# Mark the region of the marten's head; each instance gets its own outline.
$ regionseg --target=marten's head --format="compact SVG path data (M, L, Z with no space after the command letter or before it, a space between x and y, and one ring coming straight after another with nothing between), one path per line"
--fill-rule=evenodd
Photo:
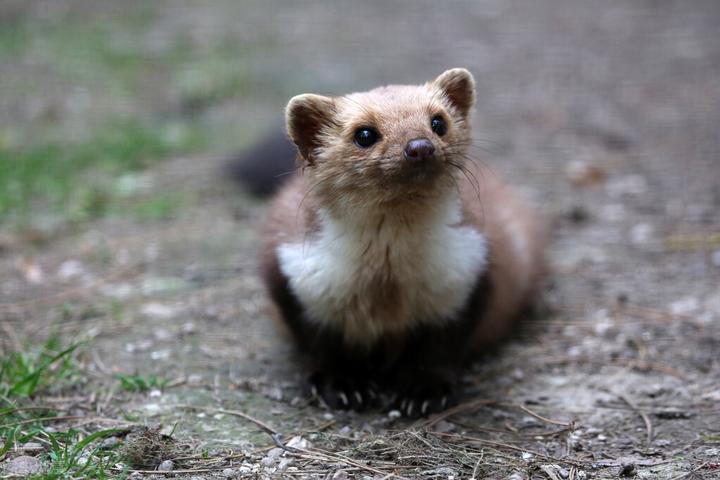
M328 97L311 94L300 95L291 99L286 110L287 131L298 148L300 161L310 187L322 201L330 204L338 202L393 203L431 199L453 188L456 175L463 164L471 136L469 115L475 99L474 79L468 70L459 68L446 71L434 80L419 86L387 86L339 97Z

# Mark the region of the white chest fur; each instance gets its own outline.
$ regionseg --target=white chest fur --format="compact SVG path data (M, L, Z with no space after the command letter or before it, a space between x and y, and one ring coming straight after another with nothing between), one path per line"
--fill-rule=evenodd
M416 222L356 218L340 221L321 211L321 230L312 237L296 243L286 243L279 246L277 252L282 272L289 278L290 286L313 321L339 328L349 343L370 344L386 332L399 332L418 324L449 321L464 304L479 276L486 267L487 248L484 236L472 227L460 225L459 205L453 201L437 207L428 217Z

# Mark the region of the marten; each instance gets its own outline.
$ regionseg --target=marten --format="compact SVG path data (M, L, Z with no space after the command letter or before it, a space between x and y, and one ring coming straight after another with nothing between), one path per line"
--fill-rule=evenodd
M382 405L399 410L404 416L417 417L446 409L457 400L456 389L460 373L468 359L504 338L513 328L513 320L530 303L543 272L544 227L537 214L515 192L467 154L472 142L470 118L475 101L475 83L470 71L457 67L422 85L391 85L333 98L308 93L291 98L286 108L286 131L297 149L298 168L270 202L262 236L261 272L278 320L288 329L309 366L311 391L330 408L359 410Z

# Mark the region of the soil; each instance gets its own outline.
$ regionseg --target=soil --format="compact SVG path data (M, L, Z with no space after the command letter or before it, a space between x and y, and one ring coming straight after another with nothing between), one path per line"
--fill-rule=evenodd
M561 1L488 0L481 2L310 2L293 10L276 2L249 2L240 10L228 4L167 4L158 32L190 25L199 36L213 29L247 29L247 35L270 35L280 53L266 59L277 75L291 75L298 68L298 91L340 92L383 84L426 81L448 67L465 66L475 74L479 88L474 127L483 148L475 152L489 168L523 189L549 220L554 239L549 252L552 273L544 288L542 313L523 319L517 335L496 352L491 352L464 375L466 401L449 415L413 423L387 413L328 412L312 404L301 392L302 373L287 341L275 331L264 310L266 299L256 274L257 223L265 206L222 177L227 157L203 155L170 160L142 174L153 190L185 192L192 200L170 220L147 222L111 218L94 222L79 230L40 232L36 243L28 242L27 232L2 232L0 310L7 339L42 338L57 330L67 337L89 338L88 368L93 379L76 393L78 404L93 405L99 415L156 425L218 460L201 471L177 475L201 478L259 477L294 478L472 478L720 478L720 4L714 1ZM158 375L172 382L160 391L131 394L112 387L117 372ZM236 115L265 108L280 112L285 99L247 99ZM274 440L253 419L278 432Z

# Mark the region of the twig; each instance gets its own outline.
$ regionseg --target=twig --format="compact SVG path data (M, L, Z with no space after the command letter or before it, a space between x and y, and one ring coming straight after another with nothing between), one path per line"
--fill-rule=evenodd
M427 432L430 434L438 436L442 436L486 445L518 451L524 453L529 453L535 456L556 462L575 466L580 468L584 468L583 465L574 461L562 459L544 454L540 452L535 451L513 445L483 439L455 434L438 432Z
M477 480L477 477L476 477L479 466L484 457L484 451L482 451L473 469L471 480Z
M48 421L86 420L79 425L84 425L92 423L110 423L130 425L135 425L135 423L117 419L97 417L79 416L53 416L51 417L43 417L23 420L0 425L0 429L39 422L40 423Z
M560 478L554 470L550 465L543 465L539 467L550 479L551 480L561 480Z
M690 471L689 471L672 478L671 480L680 480L689 476L698 471L702 469L710 463L711 462L705 462Z
M569 422L565 422L554 420L544 417L537 413L522 405L517 405L521 410L535 418L549 424L561 426L571 429L574 429L575 425L575 419Z
M413 428L429 428L441 421L454 415L470 411L482 406L491 405L497 403L497 400L483 399L478 399L463 403L432 416L428 419L419 421L413 424Z
M253 423L262 430L270 435L273 441L277 443L276 437L279 433L279 432L267 424L243 412L233 410L221 409L197 406L191 405L181 404L174 407L196 410L201 410L210 413L220 413L240 417Z
M155 475L166 475L183 474L202 473L206 473L219 471L228 467L218 467L216 468L195 469L173 470L169 471L151 470L129 470L130 473L150 474ZM114 469L117 471L121 471L121 469Z
M650 445L653 439L653 426L649 417L645 412L639 409L629 397L623 394L618 394L618 397L624 401L633 411L641 417L645 425L647 433L647 445Z
M288 448L288 452L292 454L302 453L308 455L313 455L313 454L322 456L326 460L339 461L353 466L379 475L382 475L386 478L397 478L403 480L410 480L407 478L394 473L390 473L380 470L374 468L349 458L337 453L328 452L316 449L311 450L296 448Z

